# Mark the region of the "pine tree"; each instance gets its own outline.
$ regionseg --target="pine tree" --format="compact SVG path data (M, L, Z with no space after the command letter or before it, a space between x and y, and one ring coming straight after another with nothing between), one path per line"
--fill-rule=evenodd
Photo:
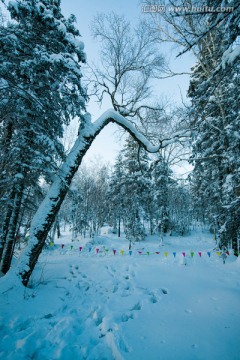
M107 195L108 200L109 204L109 209L110 215L109 213L110 220L113 224L113 232L117 231L119 238L121 234L121 221L123 220L124 210L123 200L124 194L124 189L123 187L125 175L123 159L121 152L120 152L117 157L114 165L109 184L109 189Z
M202 43L202 50L199 54L200 59L194 70L189 90L189 95L192 100L195 117L194 127L195 131L193 150L194 171L193 176L195 187L195 199L204 203L206 213L211 223L218 229L220 246L232 246L237 254L237 238L240 229L239 216L239 196L238 192L239 186L239 152L240 146L238 133L239 129L238 94L236 90L238 83L239 62L235 62L235 67L229 66L215 70L223 57L226 50L236 35L231 28L227 28L228 24L224 22L212 30Z
M63 134L63 125L68 124L71 118L81 115L81 111L85 109L86 94L81 85L81 76L80 63L85 61L85 55L78 30L74 27L75 17L65 19L61 13L59 0L50 1L26 0L8 2L8 9L13 21L1 26L0 51L1 68L0 73L2 111L0 117L2 123L1 130L1 147L3 154L0 165L3 176L0 185L1 207L6 209L4 213L5 217L3 221L1 239L1 247L3 254L1 265L2 272L6 272L9 268L13 251L19 215L21 211L23 194L29 186L35 187L41 175L49 179L56 170L56 163L65 156L59 139Z
M168 205L169 187L171 183L171 179L170 178L171 172L168 165L161 156L160 159L155 162L151 173L153 181L153 186L152 191L154 202L153 207L154 205L154 215L156 223L156 227L161 235L161 236L168 231L169 227L169 214Z
M148 167L148 158L145 152L139 152L139 147L130 136L126 141L124 148L122 152L123 158L123 162L124 174L122 182L122 192L123 196L122 200L123 208L123 217L124 231L128 240L129 240L131 246L132 241L139 241L145 239L145 229L144 222L146 215L144 211L146 194L150 191L144 175L147 171Z

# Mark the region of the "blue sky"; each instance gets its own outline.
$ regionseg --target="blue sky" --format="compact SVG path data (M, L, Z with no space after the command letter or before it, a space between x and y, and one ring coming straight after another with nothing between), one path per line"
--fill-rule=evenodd
M141 1L137 0L123 0L119 1L109 0L92 0L88 1L74 0L62 0L62 10L64 15L68 16L73 13L77 19L77 26L80 31L89 63L93 62L97 62L98 56L98 45L91 35L91 24L96 14L101 12L108 13L112 11L118 14L123 15L132 23L136 23L141 16L149 16L141 12ZM86 157L88 161L98 155L102 156L104 160L109 161L113 163L116 155L121 147L121 141L118 140L119 136L115 134L117 130L117 126L113 125L109 125L97 138L94 142ZM177 76L179 77L170 78L156 82L154 89L157 97L168 97L172 103L180 104L181 100L181 93L185 99L189 79L188 76ZM188 71L195 61L188 55L176 59L177 52L165 44L160 50L170 59L171 66L174 70L179 72ZM104 111L111 106L110 102L105 102L100 109L94 99L88 104L88 110L92 115L94 120Z

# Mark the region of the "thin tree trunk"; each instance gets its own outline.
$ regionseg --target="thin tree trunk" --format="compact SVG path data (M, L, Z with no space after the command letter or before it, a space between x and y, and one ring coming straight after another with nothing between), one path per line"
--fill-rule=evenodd
M9 227L13 210L13 204L15 196L15 190L12 190L9 199L10 203L8 206L7 212L5 218L2 229L0 241L0 263L1 263L3 255L3 252L6 244L7 234L8 236Z
M120 238L121 233L120 226L121 220L119 216L118 225L118 237Z
M2 258L0 266L1 271L5 274L9 269L11 264L12 259L15 245L16 241L16 233L19 216L20 212L22 196L23 184L22 184L20 189L19 190L16 194L14 202L14 205L9 226L8 235L7 233L6 243L4 247Z

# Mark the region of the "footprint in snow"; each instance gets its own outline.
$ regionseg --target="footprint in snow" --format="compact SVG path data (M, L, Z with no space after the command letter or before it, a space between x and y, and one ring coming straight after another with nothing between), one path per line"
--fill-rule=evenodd
M134 317L133 313L129 313L131 314L123 314L121 318L121 320L122 322L126 322L130 319L134 319Z
M86 279L87 277L87 275L83 273L80 272L80 274L82 277L82 278Z
M131 293L130 294L131 289L132 288L128 285L124 287L122 293L121 292L121 297L126 297L130 295Z
M101 325L103 321L103 317L102 316L99 312L95 311L94 310L93 316L92 316L95 322L96 327L100 326Z
M140 302L139 302L135 304L131 310L132 311L137 311L141 310L142 306Z
M154 304L158 302L159 300L158 296L153 292L149 292L148 294L150 297L150 302Z
M118 284L115 284L113 288L112 293L116 293L118 290Z
M112 267L109 267L107 264L105 267L108 272L108 273L111 277L115 277L116 270Z
M165 295L169 293L168 290L169 289L163 288L161 290L164 295L165 293Z

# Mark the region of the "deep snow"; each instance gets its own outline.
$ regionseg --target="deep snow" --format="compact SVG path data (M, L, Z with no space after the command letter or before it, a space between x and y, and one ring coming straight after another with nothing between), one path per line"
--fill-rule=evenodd
M15 288L1 295L0 358L12 360L34 359L39 360L71 359L108 360L112 359L141 360L206 360L236 360L240 358L239 332L240 328L240 263L233 255L229 255L224 266L222 259L213 250L215 244L212 235L198 227L189 237L164 237L164 247L156 236L150 237L145 241L134 245L130 257L126 240L118 239L114 234L107 234L107 228L103 229L102 235L95 238L93 244L89 244L88 240L71 241L71 235L67 233L56 242L55 246L44 250L30 283L32 289Z

